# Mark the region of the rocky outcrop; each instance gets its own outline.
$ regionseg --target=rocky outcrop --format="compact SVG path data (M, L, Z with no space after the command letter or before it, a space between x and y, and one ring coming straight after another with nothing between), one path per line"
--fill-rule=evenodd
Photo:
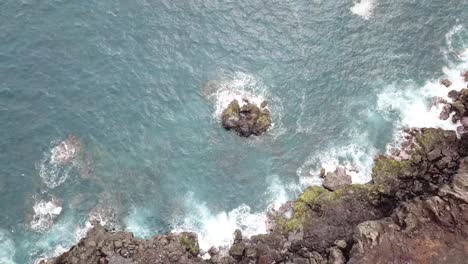
M453 174L457 171L459 159L464 153L462 143L454 131L447 131L440 129L432 129L417 129L407 130L407 141L403 143L403 147L398 156L394 157L384 156L380 156L376 158L372 174L373 182L383 190L384 194L390 196L399 201L403 201L413 197L434 192L443 184L448 182Z
M431 263L465 263L468 256L468 243L466 239L468 232L468 160L464 159L461 168L450 184L442 185L436 195L425 197L418 197L401 204L394 212L391 217L380 220L363 222L357 226L354 238L354 245L351 251L349 263Z
M40 262L40 264L113 264L150 263L201 263L202 259L198 257L199 251L197 236L192 233L171 234L163 236L156 236L147 240L141 240L133 237L133 234L128 232L111 232L97 224L87 233L86 237L81 240L67 252L54 259Z
M268 130L272 124L272 120L270 111L268 110L266 102L263 102L260 107L244 99L242 107L237 100L233 100L223 112L222 115L222 123L223 127L227 130L233 130L237 132L240 136L244 137L248 137L252 135L260 135Z

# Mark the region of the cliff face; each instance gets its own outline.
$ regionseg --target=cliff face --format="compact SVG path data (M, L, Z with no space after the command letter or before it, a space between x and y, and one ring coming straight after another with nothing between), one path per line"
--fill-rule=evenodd
M468 158L464 158L468 147L465 134L460 140L454 132L437 129L407 130L407 140L400 152L392 156L378 156L373 169L373 182L365 185L351 185L332 192L317 186L308 188L298 199L285 205L277 212L270 214L270 233L246 238L238 231L234 234L234 241L228 252L223 254L213 247L209 252L211 260L205 260L201 258L196 235L191 233L172 234L154 237L147 240L136 239L129 232L111 232L97 225L76 245L67 252L52 260L43 261L48 264L109 263L266 263L335 263L465 263L468 256L468 201Z

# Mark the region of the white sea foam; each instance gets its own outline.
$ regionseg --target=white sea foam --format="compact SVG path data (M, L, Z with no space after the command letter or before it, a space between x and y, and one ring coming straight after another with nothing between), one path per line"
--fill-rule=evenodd
M412 80L404 83L390 85L384 88L382 93L378 94L377 108L385 117L391 120L397 115L399 120L398 126L400 130L403 127L413 127L417 128L426 127L437 127L454 130L456 127L449 121L441 120L439 116L443 106L442 104L430 106L432 98L437 97L448 99L447 94L449 90L445 87L439 84L438 81L427 82L424 86L418 87Z
M421 86L410 80L389 85L378 95L377 110L386 118L391 121L397 119L396 128L394 134L394 143L389 145L389 148L396 146L401 142L402 135L401 130L407 127L412 127L416 128L427 127L442 128L448 130L456 130L457 124L452 123L450 118L447 120L441 120L439 116L442 110L443 104L431 104L431 100L436 97L446 99L449 103L451 99L447 97L450 90L459 90L468 87L462 76L463 71L468 70L468 56L467 39L468 35L464 27L457 25L446 35L447 48L444 53L453 55L458 59L454 62L449 60L446 67L442 69L444 75L428 81ZM441 78L446 78L452 82L452 85L448 88L440 83Z
M68 178L71 168L70 166L63 166L59 164L55 163L51 163L49 158L45 158L40 164L39 174L46 186L52 189L57 187L63 183L64 183L67 178Z
M233 234L236 229L240 229L244 236L249 237L256 234L267 233L267 211L273 209L277 209L292 197L288 197L284 186L277 177L273 177L269 188L266 193L269 198L269 205L267 210L260 212L253 212L249 206L243 204L228 212L224 211L218 212L212 212L206 204L196 200L190 192L185 200L187 202L186 206L190 211L183 223L177 225L173 232L192 231L198 233L200 248L206 252L211 246L222 247L227 247L233 242Z
M465 61L468 54L467 44L468 40L468 32L464 26L462 25L456 25L447 33L445 37L447 46L447 53L451 54L458 58Z
M44 153L44 156L39 165L39 174L46 186L50 188L55 188L62 184L67 179L72 168L77 165L75 159L78 154L81 146L79 142L74 136L70 135L67 139L60 142L53 142L54 146L48 152Z
M110 217L108 213L104 212L100 209L96 209L89 213L88 219L81 224L77 224L76 219L71 215L67 215L62 218L48 230L40 240L35 242L35 249L38 257L33 263L38 263L43 259L49 259L57 256L67 251L72 245L77 243L81 238L85 237L87 233L93 226L93 222L98 221L103 225L106 225L115 220ZM58 213L58 209L51 209L57 213ZM53 206L45 206L51 208Z
M53 188L57 187L63 183L68 177L69 173L71 169L71 166L61 164L56 161L59 156L59 145L54 146L49 152L44 153L44 156L39 166L39 174L46 186L52 189Z
M339 166L343 166L351 177L353 183L366 183L370 181L370 178L373 161L373 157L377 150L368 144L358 144L358 142L364 142L366 141L357 139L355 144L351 144L343 147L333 147L328 149L322 153L317 154L310 157L304 162L302 166L297 169L296 173L300 179L300 186L302 189L311 185L320 185L323 181L319 178L320 170L323 168L327 172L333 172ZM366 138L365 133L361 137Z
M143 238L147 238L155 234L151 230L146 222L146 220L151 214L150 210L147 209L149 208L144 207L136 208L138 207L133 207L129 214L126 218L124 222L125 222L126 228L129 232L130 231L135 234L135 236Z
M272 132L275 138L283 133L284 131L281 124L283 106L280 99L270 94L266 86L252 75L241 72L236 72L234 73L221 73L222 77L218 80L209 81L203 88L202 92L209 100L213 102L214 106L213 118L219 122L223 111L233 100L237 100L241 106L244 104L244 99L246 99L250 102L259 105L264 101L268 101L268 107L272 113L273 121L272 126L269 131L270 135Z
M260 213L252 213L250 207L243 204L229 212L222 212L214 213L203 203L192 204L194 211L190 213L190 216L186 218L183 224L175 229L174 232L179 232L188 230L196 232L199 237L199 243L202 250L206 251L212 246L228 246L232 241L233 234L236 229L240 229L245 236L250 236L255 234L266 233L266 214L262 212Z
M15 246L13 241L9 236L8 232L5 230L0 229L0 263L5 264L15 264L13 257L14 257L16 251Z
M60 215L62 211L61 202L55 198L48 200L43 200L43 199L36 201L33 207L34 214L30 223L30 228L35 231L42 232L49 230L53 225L56 218Z
M373 11L375 7L375 0L354 0L353 5L350 9L352 13L362 17L363 19L368 20L373 15Z

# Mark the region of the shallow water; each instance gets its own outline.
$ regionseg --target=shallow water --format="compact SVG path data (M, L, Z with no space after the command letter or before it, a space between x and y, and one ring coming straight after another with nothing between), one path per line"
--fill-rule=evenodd
M100 215L119 229L126 228L143 237L160 232L191 229L198 232L204 247L229 243L234 228L241 228L248 234L264 231L264 212L267 207L294 198L307 184L319 184L317 173L321 166L331 170L340 163L360 171L352 176L357 183L369 181L373 154L385 152L387 144L397 140L401 126L433 126L453 128L450 123L437 121L437 112L429 109L430 97L448 92L437 84L437 78L448 75L454 82L462 69L467 68L468 49L468 2L463 0L445 1L336 1L131 1L25 1L3 0L0 5L0 192L2 199L0 206L0 263L30 263L39 257L50 256L66 249L85 232L90 213ZM219 111L231 98L246 96L267 100L274 116L274 127L263 137L244 139L223 130L219 122ZM81 141L85 158L72 165L57 167L50 163L51 150L72 133ZM54 206L44 206L51 212L60 212L55 224L45 230L31 227L32 217L50 217L33 210L53 197L61 201Z

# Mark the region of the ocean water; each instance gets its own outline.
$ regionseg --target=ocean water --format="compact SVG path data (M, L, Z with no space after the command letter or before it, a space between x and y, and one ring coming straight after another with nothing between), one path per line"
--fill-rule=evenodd
M352 169L353 183L369 182L373 155L387 152L387 146L398 143L399 130L405 126L456 128L452 123L437 119L439 108L429 106L433 96L445 97L449 90L438 83L439 78L448 77L454 82L453 89L466 87L459 74L468 68L468 2L464 0L405 1L401 0L271 1L190 1L148 0L126 1L0 0L0 263L33 263L39 258L53 256L64 251L84 235L92 220L99 220L118 230L130 230L142 238L164 232L190 230L198 233L202 248L227 245L235 228L241 228L246 235L265 232L265 211L295 197L308 185L321 183L317 172L323 167L330 171L340 164ZM245 139L223 130L218 115L230 99L244 97L257 101L267 100L273 113L274 125L264 136ZM81 158L69 165L58 165L53 161L58 145L72 133L81 143Z

